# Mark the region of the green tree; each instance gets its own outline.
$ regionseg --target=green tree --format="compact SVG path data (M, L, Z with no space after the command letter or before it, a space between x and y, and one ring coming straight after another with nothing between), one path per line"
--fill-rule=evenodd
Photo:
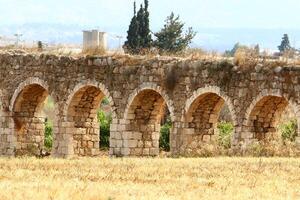
M231 50L229 50L225 51L225 56L234 56L236 52L240 49L248 49L248 47L239 43L238 41L233 47Z
M170 16L168 16L165 22L166 22L163 28L158 32L153 35L155 35L157 39L154 41L154 45L158 48L160 52L175 53L181 52L187 48L196 34L191 27L187 29L189 30L184 34L183 33L184 23L181 22L178 15L176 18L173 12L172 12Z
M160 149L162 149L164 151L170 151L170 139L169 141L170 135L170 130L172 126L172 123L170 117L167 117L166 121L161 127L160 133L159 144Z
M223 122L225 121L221 122L220 122L217 127L219 131L218 140L219 145L225 148L225 149L229 149L231 146L231 139L234 128L233 124L229 122Z
M297 121L298 120L294 119L292 120L291 120L283 124L279 125L279 127L283 141L289 141L294 142L296 138L297 134L297 128L298 130Z
M141 39L143 40L142 45L143 48L150 48L151 46L152 41L150 27L149 18L149 14L148 7L149 9L149 4L148 0L144 0L145 7L143 11L143 18L141 27L140 32Z
M143 30L145 25L144 24L144 9L142 4L141 3L139 11L137 13L137 18L138 30L138 34L137 32L138 36L137 35L138 39L138 44L140 44L136 47L139 52L140 50L140 49L144 47L144 45Z
M136 4L134 1L134 15L131 20L128 31L127 32L127 40L124 45L124 48L130 53L138 53L138 48L140 44L139 43L139 34L138 36L139 28L139 24L137 20L136 9Z
M112 119L111 114L105 114L104 111L100 110L99 110L97 114L98 121L100 124L100 148L109 148L109 144L110 130L110 126Z
M259 56L260 54L260 48L259 44L258 44L254 46L254 50L255 54Z
M42 41L38 41L37 46L38 46L38 50L41 51L43 50L43 45Z
M53 124L47 119L46 118L45 125L45 135L44 144L47 149L47 150L51 150L53 143Z
M278 48L281 54L282 53L283 53L292 49L290 43L289 39L288 34L284 34L282 38L281 44L278 46Z
M144 0L145 8L141 3L139 11L136 14L136 4L134 1L134 15L129 26L127 40L124 45L125 49L130 53L136 54L141 53L141 49L146 49L151 47L152 40L151 36L151 32L149 26L149 12L148 10L149 4L148 0Z

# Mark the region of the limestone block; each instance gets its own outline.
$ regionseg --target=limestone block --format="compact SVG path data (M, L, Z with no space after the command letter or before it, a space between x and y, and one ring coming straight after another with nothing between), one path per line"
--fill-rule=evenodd
M110 147L109 150L109 154L110 156L114 155L114 148Z
M120 148L123 147L124 147L123 144L123 140L115 140L116 142L116 147Z
M148 148L152 147L152 142L150 141L145 141L144 144L146 148Z
M123 145L124 143L124 147L134 148L138 146L138 141L136 140L124 140Z
M186 128L184 129L183 130L184 134L191 135L195 134L195 129L191 128Z
M159 154L159 148L150 148L149 153L149 155L154 156L160 155Z
M203 135L203 139L202 137L203 142L208 143L210 142L211 138L211 136L209 135Z
M159 132L153 132L152 135L151 139L152 137L152 140L159 140L160 134Z
M297 136L295 141L297 146L300 148L300 135L298 138Z
M79 151L79 155L85 155L85 151L84 148L80 148Z
M130 120L128 120L122 119L121 121L120 119L120 124L125 124L126 125L130 124Z
M135 119L135 114L128 113L126 117L127 117L128 120L132 120Z
M138 140L138 147L143 147L144 146L144 142L140 140L139 142Z
M122 139L127 140L132 139L132 132L128 131L126 131L122 133Z
M92 141L88 141L87 146L87 147L91 149L92 148L94 147L94 143Z
M119 132L115 132L115 139L119 140L122 139L121 133Z
M150 148L144 148L143 151L143 155L145 156L149 156L150 154Z
M92 156L96 156L99 155L99 148L92 148L91 150L91 154Z
M132 133L133 137L131 137L137 140L141 140L142 139L142 135L144 135L140 132L134 132Z
M247 131L243 131L241 134L241 138L245 139L249 139L253 138L253 133Z
M130 148L121 148L121 153L123 156L127 156L130 155Z

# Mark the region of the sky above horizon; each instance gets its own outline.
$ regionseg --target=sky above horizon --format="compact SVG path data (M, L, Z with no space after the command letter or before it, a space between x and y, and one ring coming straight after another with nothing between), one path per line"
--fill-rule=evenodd
M180 15L181 20L185 22L187 26L192 26L196 31L201 33L202 40L213 38L217 34L205 33L201 29L213 29L217 28L228 29L262 29L266 30L270 29L287 30L300 30L300 15L295 15L300 7L300 0L194 0L149 0L150 8L150 27L153 32L157 31L163 26L165 18L172 12ZM0 35L1 33L1 26L14 26L16 27L28 24L58 24L67 26L74 25L90 29L97 28L108 32L126 36L126 32L133 13L133 0L49 0L0 0ZM138 7L144 0L137 0ZM199 33L198 38L196 43L201 43ZM298 38L297 33L293 37Z

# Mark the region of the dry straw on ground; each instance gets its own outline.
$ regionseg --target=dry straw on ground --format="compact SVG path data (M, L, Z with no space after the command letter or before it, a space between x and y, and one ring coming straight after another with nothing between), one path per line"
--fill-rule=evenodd
M233 199L300 199L300 160L291 158L196 158L182 159L137 158L113 159L102 157L104 158L86 158L71 160L26 158L20 159L0 159L0 199L54 199L58 200L63 199L134 199Z

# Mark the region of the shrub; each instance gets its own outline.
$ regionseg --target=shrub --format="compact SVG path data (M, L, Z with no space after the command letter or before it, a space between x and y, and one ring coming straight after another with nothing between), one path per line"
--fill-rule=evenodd
M245 152L245 155L250 156L262 157L260 156L269 157L280 156L289 157L293 157L298 156L300 155L300 151L297 147L297 145L293 142L287 141L283 142L283 141L274 140L268 141L269 140L265 140L263 141L259 141L255 142L248 146Z
M279 129L281 133L281 137L283 141L289 141L294 142L297 135L297 121L298 120L294 119L289 121L288 122L283 124L279 126Z
M238 48L234 55L234 64L236 65L247 69L255 67L259 62L259 56L256 51L255 49L251 48Z
M45 135L44 144L47 150L50 150L52 148L53 142L53 124L48 120L46 120L45 125Z
M232 123L228 122L220 122L218 125L219 134L218 139L218 141L219 145L226 149L229 149L231 146L231 139L233 131L234 128Z
M104 105L109 105L109 101L107 97L103 97L105 98L103 99L101 104Z
M43 43L40 41L38 41L37 46L38 46L38 50L41 51L43 50Z
M100 124L100 147L104 149L105 149L109 148L109 144L110 130L110 126L112 119L111 114L105 114L104 111L100 110L97 114L98 121Z
M161 126L160 135L159 143L159 147L164 151L170 151L170 144L169 140L170 134L171 124L171 120L168 118L165 124Z

